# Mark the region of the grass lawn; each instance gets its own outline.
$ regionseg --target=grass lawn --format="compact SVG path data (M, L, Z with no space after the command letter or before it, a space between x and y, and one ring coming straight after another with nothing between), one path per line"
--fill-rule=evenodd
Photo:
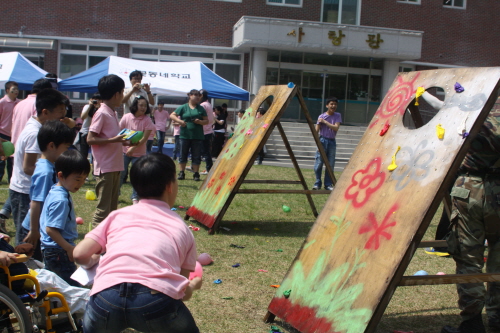
M262 321L275 291L270 285L280 284L315 220L304 195L258 194L241 194L236 196L227 212L221 225L231 230L221 230L217 235L209 236L203 226L193 222L187 222L202 227L200 231L194 232L199 253L208 252L214 260L214 264L204 268L204 285L187 304L194 316L201 332L268 332L270 326ZM444 324L458 325L459 321L455 285L436 286L406 287L397 289L381 321L377 332L410 331L417 333L439 332ZM452 259L428 255L422 249L418 249L405 275L411 275L421 269L433 274L437 272L454 273L454 263ZM77 216L83 217L85 225L79 226L80 238L89 230L89 223L95 208L95 201L85 201L85 191L94 187L93 181L73 196ZM275 179L298 180L295 169L266 166L254 166L246 179ZM176 206L189 206L200 184L192 180L192 174L188 172L184 181L180 181ZM119 206L123 207L131 204L130 195L132 186L128 183L123 186ZM441 213L439 209L424 239L432 240ZM320 212L327 199L328 195L314 195L314 200ZM4 202L8 194L8 186L3 182L0 186L0 203ZM278 318L275 323L284 332L297 332ZM312 170L303 170L308 184L313 185L314 175ZM301 188L293 185L271 185L270 188ZM290 213L283 212L282 208L284 204L292 208ZM8 220L8 231L14 231L12 220ZM178 209L179 216L184 217L186 209ZM243 249L230 247L231 244L241 245ZM244 185L244 188L257 188L256 185ZM222 284L213 284L216 279L222 279ZM131 244L139 249L142 244ZM237 268L230 267L237 263L241 265ZM269 272L258 272L259 268ZM258 185L262 189L266 185Z

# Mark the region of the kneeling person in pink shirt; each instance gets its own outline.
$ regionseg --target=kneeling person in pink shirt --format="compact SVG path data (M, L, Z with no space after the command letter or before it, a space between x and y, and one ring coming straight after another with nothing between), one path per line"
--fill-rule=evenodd
M99 261L99 265L84 318L84 331L97 333L102 332L120 332L127 328L150 332L194 333L199 332L193 317L183 302L190 298L194 290L201 288L201 279L197 277L189 281L189 273L194 271L196 263L196 245L192 233L180 217L170 209L175 202L178 189L175 164L171 158L165 155L154 153L139 158L131 167L130 180L140 199L139 204L126 207L113 212L96 228L86 235L84 240L78 244L74 251L74 260L85 268L90 268Z

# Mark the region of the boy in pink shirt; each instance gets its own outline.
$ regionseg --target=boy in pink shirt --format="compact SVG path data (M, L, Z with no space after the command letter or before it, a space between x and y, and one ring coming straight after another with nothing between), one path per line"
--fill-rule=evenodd
M19 93L18 83L14 81L8 81L5 85L6 94L0 101L0 138L11 141L12 117L14 107L21 101L17 97ZM7 158L7 165L8 181L10 181L12 174L12 157ZM5 160L0 160L0 181L3 177L6 163Z
M103 77L99 80L98 87L99 92L103 101L100 108L96 112L92 120L87 139L87 144L92 145L94 168L93 172L96 177L96 191L98 203L93 218L94 227L107 217L110 212L117 209L118 203L120 180L120 175L123 170L123 162L122 146L130 143L124 139L124 135L117 135L120 131L119 122L114 109L115 107L119 107L123 98L123 93L125 85L123 80L116 75L111 74Z
M201 278L196 277L189 281L189 275L196 267L196 245L192 233L178 215L170 210L176 199L178 189L175 164L171 158L163 154L153 153L139 158L133 165L130 172L131 183L141 199L137 205L129 206L113 212L95 229L86 235L84 240L79 243L73 253L75 262L88 269L99 262L84 320L84 331L97 333L102 332L119 332L129 327L139 331L150 332L195 333L200 332L190 312L183 302L189 299L195 289L201 288ZM100 319L105 311L107 320Z
M163 154L163 147L165 139L165 133L169 126L170 128L170 121L169 112L163 108L165 103L159 102L158 105L158 109L154 110L153 114L155 122L156 134L157 138L158 152Z

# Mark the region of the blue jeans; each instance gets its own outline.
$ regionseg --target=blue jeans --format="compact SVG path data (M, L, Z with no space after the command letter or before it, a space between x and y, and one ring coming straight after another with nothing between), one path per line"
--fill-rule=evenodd
M336 151L336 139L331 139L320 137L320 141L324 149L329 162L333 171L334 168ZM324 162L322 159L318 150L316 153L314 169L316 180L314 186L321 188L322 183L321 178L322 170ZM332 180L325 167L325 173L324 184L325 188L333 185Z
M181 154L179 159L179 163L183 164L187 163L188 155L191 149L192 165L201 165L201 158L202 140L188 139L180 139L181 149Z
M148 154L150 154L152 152L153 140L148 140L146 144L147 155Z
M93 333L118 333L127 328L132 328L141 332L197 333L199 330L189 310L181 300L176 300L164 294L154 291L149 288L137 283L121 283L91 296L86 308L83 326L84 332Z
M181 136L177 135L175 136L174 137L174 143L173 158L174 160L179 157L180 157L180 137Z
M158 153L164 154L163 153L163 148L165 137L165 133L166 132L157 130L156 134L157 138Z
M209 134L204 134L205 138L203 142L202 149L202 156L205 157L206 166L206 170L208 171L212 168L213 164L211 153L212 152L212 148L213 134L211 133Z
M71 279L71 275L75 272L77 268L75 263L70 261L66 251L61 248L47 248L42 250L44 259L45 269L49 270L55 273L65 281L72 286L81 287L79 283Z
M120 182L120 188L128 174L128 170L129 164L132 164L132 166L139 157L130 157L125 154L124 155L124 169L121 173ZM132 200L138 200L139 198L135 189L133 189L131 197Z
M11 203L12 215L14 223L16 230L15 242L16 246L19 245L22 240L21 237L21 232L22 224L29 209L30 203L30 198L29 194L20 193L9 189L9 198Z

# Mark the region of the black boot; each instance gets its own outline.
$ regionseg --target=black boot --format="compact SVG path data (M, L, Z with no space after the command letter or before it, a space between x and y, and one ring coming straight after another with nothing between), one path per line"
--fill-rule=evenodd
M455 328L447 325L443 327L441 333L486 333L485 327L482 318L481 314L479 314L472 318L467 320L462 321L458 328Z
M184 171L180 171L178 175L178 179L177 177L178 180L183 180L185 179L185 175Z
M193 175L193 179L194 181L198 181L202 180L200 178L200 174L197 172L196 171Z

